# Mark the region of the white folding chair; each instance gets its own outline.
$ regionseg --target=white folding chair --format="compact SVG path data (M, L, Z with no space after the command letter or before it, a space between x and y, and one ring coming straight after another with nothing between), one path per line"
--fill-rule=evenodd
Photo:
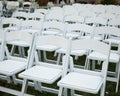
M63 22L53 21L44 21L42 28L41 34L44 35L56 35L64 37L65 35L66 30L65 29L65 24ZM54 46L49 47L51 46L45 46L41 49L44 49L43 51L44 55L44 61L50 61L52 60L48 60L46 55L46 51L52 52L54 52L56 48L54 48ZM45 47L46 48L44 48L44 47ZM46 49L47 49L48 50L46 50Z
M27 32L32 34L38 32L36 33L41 34L42 27L43 23L43 21L29 20L23 20L22 22L21 20L20 29L19 31L24 34L24 32ZM17 47L16 46L18 46L19 54L21 57L25 57L25 52L24 51L25 47L28 47L26 46L28 45L24 46L19 45L22 43L19 43L21 41L15 41L18 42L18 43L19 44L15 45L14 44L12 41L10 44L11 45L13 45L11 50L11 53L13 56ZM16 32L17 34L17 31ZM13 44L12 44L12 43L13 43Z
M80 30L82 34L80 37L82 39L86 39L94 37L93 36L94 29L94 25L91 26L86 24L81 24L80 26Z
M120 63L120 57L119 52L120 48L119 50L120 42L120 37L119 39L120 35L120 30L119 28L111 27L99 27L95 29L96 33L97 34L101 35L103 37L103 41L106 42L111 43L111 50L110 55L109 62L110 62L109 66L111 65L115 65L115 70L113 71L114 70L109 70L108 73L107 80L112 82L116 82L116 92L118 92L119 78L120 71L120 67L118 66L120 66L119 61ZM95 61L94 60L100 61L104 60L107 56L103 54L102 54L99 52L93 51L95 52L90 53L87 58L89 60L88 63L87 69L89 65L89 61L92 60L93 60L93 64L95 64ZM113 50L112 47L113 48L115 47L119 48L117 50ZM95 69L95 65L93 65L93 69Z
M27 33L27 32L23 34L24 33L18 32L17 33L14 31L9 31L11 32L5 31L4 32L4 37L3 41L4 40L2 43L4 44L2 44L3 46L2 50L4 53L4 50L6 54L6 58L4 60L0 61L0 78L8 81L8 83L12 82L12 80L14 84L21 83L19 79L16 77L19 72L23 71L26 68L28 61L29 63L30 53L32 46L34 35ZM9 53L7 45L8 42L15 41L13 40L18 40L16 41L22 40L21 45L23 42L23 46L24 45L23 41L24 42L31 44L29 46L30 50L29 48L30 51L28 52L28 56L27 58L23 58L16 56L11 56ZM8 88L1 86L0 87L0 91L4 91L3 92L19 96L21 96L21 93L19 91ZM30 95L25 95L28 96Z
M78 23L74 23L76 24L67 24L66 28L66 32L65 37L71 39L87 39L90 38L88 39L92 38L93 33L94 29L94 26L92 26L84 24ZM75 56L75 60L76 59L81 56L86 55L87 55L88 51L86 50L71 50L71 55L74 55ZM57 52L55 53L58 53L57 65L58 63L59 65L60 61L61 54L64 54L64 51L67 49L59 49L55 51ZM85 68L85 66L81 66L84 68Z
M104 96L105 92L106 80L107 71L109 55L110 47L108 44L95 40L91 39L83 39L79 40L73 40L71 44L71 46L69 46L69 49L83 49L92 50L90 51L95 50L101 52L102 52L102 53L107 55L107 57L102 64L102 70L99 72L89 70L81 69L77 67L74 66L73 60L71 57L69 60L69 66L71 67L68 67L69 72L63 74L63 78L59 81L58 80L58 85L60 88L59 87L59 92L58 96L62 96L63 94L63 89L67 89L71 89L71 96L78 96L74 90L85 92L89 93L96 94L100 91L100 96ZM64 90L64 95L67 96L66 91L67 90ZM63 62L65 62L66 61L64 57ZM78 45L76 46L74 48L74 45ZM70 56L70 53L69 54Z
M57 65L53 63L40 62L38 59L38 55L36 54L36 50L38 50L37 46L41 46L47 44L54 45L52 46L57 46L59 48L67 48L69 43L70 42L66 39L62 37L57 36L53 36L53 35L51 36L40 36L36 38L36 40L33 51L32 56L30 60L34 60L34 56L35 58L35 65L34 62L31 61L31 63L29 63L28 68L23 72L19 74L19 77L24 78L24 82L22 88L22 96L23 96L26 90L27 86L28 79L29 80L31 80L37 83L36 85L35 83L35 87L39 87L36 89L41 88L38 90L44 91L46 91L42 89L43 87L39 85L43 85L41 83L53 84L56 80L61 77L64 67L64 65ZM48 90L52 90L52 92L56 92L55 91L55 89L48 88L50 89ZM57 94L59 92L57 91L56 91Z

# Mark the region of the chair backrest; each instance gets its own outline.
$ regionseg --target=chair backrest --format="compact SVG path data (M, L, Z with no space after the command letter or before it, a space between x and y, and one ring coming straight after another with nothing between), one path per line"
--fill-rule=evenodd
M80 32L81 36L86 36L88 33L90 35L90 39L92 37L94 29L94 26L92 26L85 24L68 24L67 28L67 32L70 32L74 31L72 32L76 31Z
M29 29L29 20L21 20L20 27L20 29Z
M28 20L38 20L39 21L44 20L44 16L46 15L39 13L28 13Z
M47 14L46 15L45 20L48 21L56 21L63 22L64 18L64 15L61 13L56 13L59 11L51 12L51 11Z
M77 23L75 24L67 24L67 31L70 32L75 31L79 31L85 33L83 32L88 33L92 34L90 33L92 33L94 28L93 27L93 26L88 25L84 24L80 24L79 22L79 24Z
M45 21L43 24L43 33L44 35L44 31L54 31L52 32L56 31L60 33L64 34L65 30L65 24L63 22L51 21Z
M110 20L109 19L108 25L111 26L119 27L120 29L120 18L115 18Z
M38 21L32 20L28 20L29 24L28 27L29 25L30 29L37 29L41 31L43 25L43 21Z
M119 38L120 36L120 29L116 27L108 27L110 26L106 27L106 31L107 31L109 36L113 36Z
M11 16L14 18L16 18L26 20L28 19L28 13L24 12L21 12L18 11L14 12L15 13Z
M97 26L101 26L99 25L106 26L107 24L107 19L100 17L93 17L89 18L86 18L85 21L86 24L93 24Z
M104 38L103 39L109 38L109 36L113 36L117 38L119 38L120 36L120 29L115 27L105 26L101 26L103 27L95 27L94 31L94 35L103 35Z
M40 60L39 62L38 57L39 56L35 55L35 51L37 50L41 50L37 47L40 46L49 45L56 46L58 50L60 48L68 49L70 42L68 39L66 39L63 37L52 35L42 35L40 36L36 36L36 37L33 50L34 50L32 54L33 58L35 56L36 65L37 64L39 64ZM55 66L59 66L58 65L52 63L53 67L55 65ZM68 52L68 50L66 50L65 53L66 55ZM46 66L46 64L41 64L44 66ZM64 65L61 65L63 66L59 68L63 68ZM68 54L66 58L67 58L68 61ZM32 65L29 65L30 68Z
M16 40L21 41L19 40L24 41L29 44L32 42L32 38L33 38L32 34L28 32L23 33L20 31L9 31L11 32L6 32L6 41L8 42Z
M21 21L16 18L5 18L2 20L2 24L4 28L4 25L8 25L9 27L14 26L18 28L19 30L20 24Z
M64 17L64 22L71 23L84 23L84 17L76 15L72 14L74 15L69 15Z
M35 13L40 13L44 15L46 15L48 11L47 9L35 9Z
M110 44L107 44L103 42L97 40L91 39L81 39L77 40L72 40L71 43L71 48L70 46L71 50L79 50L77 49L81 50L85 49L84 50L96 51L106 55L107 57L105 61L105 64L102 65L102 70L101 70L103 78L104 77L106 77L107 72L108 62L110 51ZM75 71L74 68L73 71Z
M32 43L34 38L34 34L36 33L32 34L28 32L24 32L24 33L20 31L9 31L11 32L6 31L4 32L5 36L4 35L5 38L5 46L4 46L6 54L8 59L12 59L17 57L15 56L11 56L11 54L9 54L9 52L6 46L8 46L6 44L11 44L11 43L16 45L17 43L18 45L19 46L18 42L19 44L20 42L20 46L24 46L22 47L26 46L30 48L27 48L30 50L31 46L32 48ZM20 59L22 57L18 57L20 60L24 60L22 59L24 58ZM27 55L28 57L28 54Z
M21 23L20 28L23 29L30 29L37 30L41 31L43 23L43 21L29 20L24 20L26 21L21 21Z
M67 42L68 44L68 40L63 37L52 35L48 35L46 36L38 36L36 42L36 46L43 45L48 45L46 44L57 46L60 48L62 48L67 49L68 45ZM64 42L64 43L63 44L63 42Z

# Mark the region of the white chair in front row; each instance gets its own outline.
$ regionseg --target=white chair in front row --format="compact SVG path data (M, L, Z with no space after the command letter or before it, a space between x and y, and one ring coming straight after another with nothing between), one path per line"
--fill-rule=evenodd
M16 40L18 41L22 40L21 42L21 46L23 42L23 46L24 45L23 41L24 42L31 44L29 46L30 49L28 50L31 50L33 41L34 35L31 34L27 32L24 32L24 35L22 32L18 31L18 32L13 31L7 32L9 31L5 31L4 34L4 38L2 44L2 48L1 53L5 51L6 55L6 58L0 61L0 78L3 79L7 80L9 84L11 81L12 83L12 79L15 85L16 84L20 82L17 82L21 80L16 77L19 72L23 71L26 67L27 63L29 62L30 54L29 55L30 51L29 52L27 56L27 58L23 58L16 56L11 56L8 50L7 45L8 42ZM19 96L21 96L19 91L8 88L1 86L0 87L0 91L1 91L11 94Z
M96 40L88 39L84 39L80 40L74 40L69 48L70 49L83 49L92 50L90 51L95 50L101 52L102 52L102 53L107 55L107 57L104 61L102 65L102 70L99 72L89 70L81 69L77 67L75 67L73 61L71 57L69 61L70 67L70 72L66 74L67 73L64 73L63 77L59 82L58 80L58 85L60 88L59 87L59 92L58 96L62 96L63 92L63 89L71 89L71 96L77 96L79 95L74 93L76 92L73 90L76 90L89 93L96 94L100 91L100 96L104 96L105 91L106 79L108 65L109 53L110 49L110 45L104 43ZM75 44L78 46L71 46ZM65 60L66 59L63 59L63 63ZM66 93L65 96L68 96Z
M116 82L116 94L118 91L119 82L120 68L120 29L115 27L104 26L102 27L96 27L94 31L94 39L101 40L104 42L112 43L111 44L111 48L109 62L109 66L111 66L111 65L116 67L111 68L115 70L111 70L110 67L108 67L108 71L107 80L112 82ZM87 68L89 68L90 64L89 65L91 59L93 62L92 61L93 67L93 69L97 69L95 67L96 62L95 64L95 61L103 61L106 57L107 59L107 56L99 52L94 51L90 53L87 58L88 61ZM96 38L100 38L101 36L101 39L98 39Z
M32 57L31 56L30 62L27 69L23 72L19 74L19 77L24 78L24 81L22 87L22 96L24 96L24 94L25 94L28 83L28 80L31 80L35 82L35 87L37 87L37 89L40 88L39 90L41 91L45 90L43 91L47 91L42 88L45 88L45 86L43 87L41 83L52 84L61 77L64 69L64 65L65 67L64 63L63 65L59 65L52 63L40 62L38 59L38 55L36 54L37 46L41 46L46 44L55 45L53 46L58 46L58 48L65 48L67 49L69 42L68 40L62 37L50 35L48 36L42 36L36 37L36 41L34 45L33 52L31 53ZM58 89L57 91L54 89L49 87L49 90L53 90L50 92L57 92L58 94ZM35 57L35 64L33 61ZM66 57L67 59L67 56Z

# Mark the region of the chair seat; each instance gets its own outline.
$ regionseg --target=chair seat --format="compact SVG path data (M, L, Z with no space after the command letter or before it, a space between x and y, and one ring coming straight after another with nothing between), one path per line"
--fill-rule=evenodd
M7 60L0 62L0 74L6 75L9 76L13 75L23 70L24 69L25 69L27 62L24 62L16 60L17 61L13 60Z
M14 41L9 41L6 43L10 44L23 47L29 47L30 43L29 45L27 42L19 40L12 40Z
M19 74L19 77L24 78L31 80L39 81L44 83L48 83L51 84L61 76L62 72L62 70L60 69L56 69L51 67L39 66L35 66Z
M50 45L40 45L42 46L37 46L37 48L36 49L48 51L54 51L58 49L59 47L58 46Z
M106 55L102 54L98 52L93 52L87 57L88 59L101 60L102 61L106 59ZM110 56L109 61L114 63L119 62L119 54L114 53L110 53Z
M58 86L62 86L68 88L76 90L89 92L92 93L97 93L99 90L103 82L103 78L99 76L87 74L74 72L70 72L72 73L68 73L68 75L67 75L61 79L58 83Z

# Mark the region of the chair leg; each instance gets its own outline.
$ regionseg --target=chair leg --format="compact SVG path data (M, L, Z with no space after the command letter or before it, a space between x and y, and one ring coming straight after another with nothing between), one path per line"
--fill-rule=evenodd
M61 53L58 53L57 61L57 65L61 64L60 63Z
M12 46L10 54L13 55L15 51L16 47L17 46L13 45Z
M120 71L120 67L119 63L117 63L118 67L117 65L117 79L116 90L116 94L118 92L119 82Z
M12 76L14 84L16 85L17 84L16 80L16 76L14 75Z
M25 94L27 90L28 81L29 80L25 79L23 81L22 87L21 96L24 96L24 92Z
M41 89L42 84L40 82L34 81L34 85L35 89L41 92L42 92L42 87Z
M42 61L41 55L41 51L40 50L36 51L38 52L38 56L40 61Z
M46 51L43 51L44 61L45 63L47 60Z
M78 58L78 56L75 56L75 60L79 59Z
M23 46L22 48L21 46L22 56L25 57L25 51Z
M95 60L92 60L92 70L95 70Z
M19 53L20 57L24 57L22 55L22 50L20 46L18 46Z
M62 96L63 87L60 87L59 89L58 96Z
M7 77L7 82L10 83L12 82L10 77L8 75Z
M89 69L90 63L90 61L86 56L85 67L84 69Z
M67 88L64 88L63 93L64 96L67 96Z
M105 94L105 85L104 83L101 87L100 94L100 96L104 96Z
M74 96L75 91L71 89L71 96Z

